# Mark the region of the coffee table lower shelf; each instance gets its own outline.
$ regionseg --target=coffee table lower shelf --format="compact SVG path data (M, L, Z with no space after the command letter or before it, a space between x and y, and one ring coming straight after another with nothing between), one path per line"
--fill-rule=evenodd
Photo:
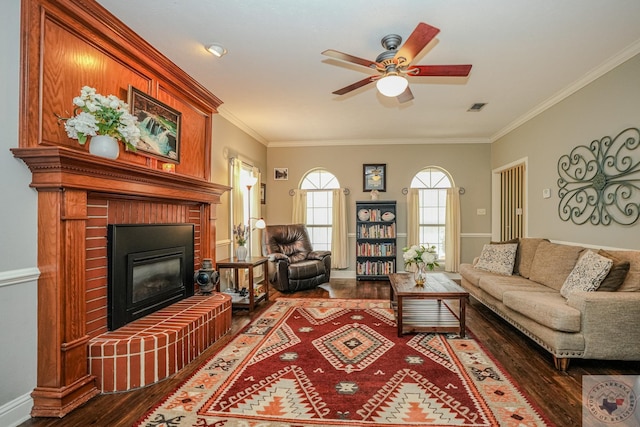
M407 333L422 332L453 333L457 333L464 337L464 331L461 331L460 319L448 302L444 301L419 299L404 299L402 311L402 331L398 331L399 335ZM397 302L390 303L398 320Z

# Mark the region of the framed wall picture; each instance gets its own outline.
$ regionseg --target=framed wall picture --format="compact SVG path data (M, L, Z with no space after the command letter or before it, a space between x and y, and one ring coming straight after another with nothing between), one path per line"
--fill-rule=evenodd
M266 185L265 183L261 183L260 186L260 200L261 204L266 204Z
M274 180L288 180L288 168L274 168Z
M382 192L386 192L386 164L363 164L363 191L368 192L375 190Z
M141 137L136 147L139 152L173 163L180 163L180 137L181 113L169 106L157 100L132 86L129 87L128 101L132 115L137 116Z

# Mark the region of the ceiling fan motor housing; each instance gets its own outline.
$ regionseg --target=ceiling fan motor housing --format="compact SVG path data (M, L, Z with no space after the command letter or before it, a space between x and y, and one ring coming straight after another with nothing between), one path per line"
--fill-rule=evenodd
M397 51L397 49L402 41L402 37L396 34L389 34L381 39L382 46L387 50L378 55L375 62L382 65L382 67L377 67L379 70L388 73L397 73L398 71L396 68L398 64L395 58Z

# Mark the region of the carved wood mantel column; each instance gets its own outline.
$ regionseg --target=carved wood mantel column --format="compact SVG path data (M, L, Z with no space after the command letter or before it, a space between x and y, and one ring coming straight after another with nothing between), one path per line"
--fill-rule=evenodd
M47 362L38 364L38 386L33 392L34 405L33 412L43 416L61 416L98 394L92 377L86 373L87 347L88 337L85 332L84 289L84 268L85 254L84 249L86 210L86 191L51 188L38 192L38 228L39 232L38 265L41 273L38 286L38 358Z
M85 284L86 230L88 193L102 193L124 198L189 201L200 204L206 223L201 249L204 257L213 257L215 253L215 205L220 203L220 196L230 188L197 178L166 173L153 169L100 158L76 150L52 146L35 148L13 148L13 154L24 161L32 172L31 186L38 190L38 265L41 275L38 281L38 363L37 386L32 395L34 402L32 416L62 417L99 393L92 376L88 374L87 351Z

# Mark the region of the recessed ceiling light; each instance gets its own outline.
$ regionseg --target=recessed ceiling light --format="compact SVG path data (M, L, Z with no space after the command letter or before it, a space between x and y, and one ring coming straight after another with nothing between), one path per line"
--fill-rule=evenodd
M212 44L207 46L206 45L206 50L218 57L221 57L227 53L227 51L222 45L215 43Z

